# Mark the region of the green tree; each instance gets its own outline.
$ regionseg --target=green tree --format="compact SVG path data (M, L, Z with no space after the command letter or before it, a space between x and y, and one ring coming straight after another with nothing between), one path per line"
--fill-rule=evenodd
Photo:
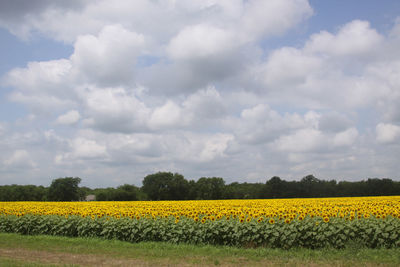
M224 178L214 177L211 178L203 177L196 182L197 196L198 199L210 200L221 199L223 198L223 196L225 185L225 181L222 179Z
M111 193L110 195L111 190L116 190L113 188L99 188L94 190L94 193L96 197L96 201L110 201L111 199Z
M278 198L282 197L283 190L285 186L285 181L283 181L280 177L276 176L273 176L271 179L266 182L265 187L265 197L270 198Z
M79 200L85 200L86 196L92 194L93 192L93 190L87 187L80 187L78 188Z
M136 186L127 184L123 184L125 185L120 186L116 189L114 201L133 201L138 200L138 190L139 190Z
M192 180L188 181L188 188L187 199L190 200L196 200L197 198L197 192L196 181Z
M158 172L158 173L147 175L143 180L142 191L147 194L148 198L151 200L182 200L187 199L188 195L189 188L189 184L187 180L182 175L177 173L173 174L170 172Z
M320 197L322 196L321 189L322 189L321 185L322 185L321 180L318 179L311 174L302 178L300 182L299 183L300 187L301 197Z
M66 177L64 178L58 178L53 180L49 188L48 195L49 193L48 199L51 201L75 201L79 200L79 188L78 186L81 181L81 178L75 177L76 178L70 177Z

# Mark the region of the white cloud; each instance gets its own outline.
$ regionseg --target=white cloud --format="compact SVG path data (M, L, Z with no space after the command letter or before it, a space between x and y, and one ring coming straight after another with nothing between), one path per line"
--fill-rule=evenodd
M341 27L337 33L330 33L325 31L312 35L302 48L288 47L278 48L270 53L266 61L252 66L245 79L252 79L255 84L250 83L261 94L267 95L271 103L293 105L298 108L317 109L340 109L348 110L356 108L363 108L374 104L380 99L386 96L391 89L387 89L387 79L374 74L374 64L385 65L380 68L386 70L391 66L398 56L395 51L391 58L386 55L386 51L378 48L388 46L391 41L382 36L365 21L354 20Z
M323 114L320 119L318 125L318 126L321 131L328 132L332 132L336 133L341 132L347 129L352 125L352 121L344 114L343 114L336 112L328 112L330 113Z
M99 32L98 37L91 35L86 35L78 36L77 40L74 45L74 53L71 57L71 61L74 67L75 76L83 76L84 80L93 83L107 86L125 84L131 82L134 77L136 60L142 49L144 48L145 42L143 35L132 32L124 28L120 25L110 25L105 27Z
M126 162L131 165L136 163L145 164L151 164L158 161L162 159L165 153L164 148L163 140L162 136L154 134L149 133L117 134L107 134L107 136L103 136L99 137L104 141L106 138L107 148L111 158L116 164L120 164Z
M245 36L245 38L256 39L275 34L279 34L298 24L301 21L312 15L313 11L307 0L294 1L290 0L273 0L271 1L255 0L253 1L248 1L244 7L243 17L239 25L242 31L241 34Z
M312 10L307 0L284 0L262 1L258 0L246 1L208 1L194 0L189 2L185 1L173 1L151 2L143 0L133 1L101 0L103 1L68 1L68 3L55 3L51 1L35 1L35 4L17 6L9 4L2 8L4 14L1 16L0 25L7 28L12 32L22 38L29 38L31 33L39 32L55 39L73 43L78 35L95 34L106 25L120 23L128 29L143 32L148 32L156 40L161 42L168 39L186 25L194 24L204 21L208 21L238 30L244 39L255 39L264 37L269 35L282 33L308 17L312 14Z
M95 141L93 140L89 140L82 138L77 138L72 141L71 147L72 145L73 155L74 156L78 158L92 158L103 157L107 155L107 151L105 146L99 144Z
M72 67L70 61L65 59L59 59L61 60L56 60L40 62L29 62L26 68L16 68L7 73L4 79L4 85L14 87L16 89L11 93L10 98L14 101L22 103L36 110L46 111L47 110L61 109L73 105L73 100L74 94L71 90L71 81L69 76L71 68Z
M234 36L229 31L205 24L196 25L185 27L178 35L173 38L167 48L167 51L172 58L178 60L187 60L199 58L204 58L221 57L221 54L227 54L229 55L233 48L237 45L234 41Z
M200 153L199 157L201 161L209 161L213 160L217 157L223 157L225 154L225 150L227 149L228 143L229 142L233 140L233 136L228 134L217 134L213 136L212 136L205 141L204 144L203 148Z
M171 101L167 101L163 106L159 107L156 108L153 112L150 118L149 123L150 127L154 129L159 129L159 128L175 126L185 122L182 119L181 108L173 102Z
M201 89L193 94L189 95L182 103L183 108L183 112L187 120L191 122L193 126L199 124L202 128L206 122L208 124L218 121L219 118L222 118L227 115L227 101L225 101L218 91L214 86L210 86L204 89Z
M293 134L279 137L275 142L275 146L276 146L278 150L290 152L312 152L320 150L323 146L327 144L326 140L321 132L315 129L302 129L297 131Z
M284 47L271 53L268 60L262 70L266 85L274 90L282 88L289 88L294 85L302 84L306 83L306 80L310 74L317 72L318 73L322 65L323 61L322 59L312 55L308 55L297 49L289 47Z
M289 132L293 129L297 129L305 126L306 122L302 117L297 114L286 114L282 116L265 104L258 104L256 106L242 110L239 118L229 118L225 120L226 126L235 132L237 138L242 142L250 144L259 144L271 141L275 139L281 135Z
M7 127L5 123L0 122L0 136L4 135L6 133Z
M376 127L376 140L380 143L386 144L389 143L393 143L398 141L400 137L400 126L395 125L388 123L379 123Z
M399 39L400 37L400 17L398 17L395 19L395 23L389 34L390 37L395 39Z
M113 0L56 2L40 0L34 2L0 7L0 26L25 39L40 37L62 42L74 48L72 54L64 59L28 63L25 68L14 68L5 75L2 83L10 93L3 101L15 101L32 115L15 119L4 114L0 128L1 171L11 175L11 170L25 159L28 167L42 166L26 176L81 175L93 185L104 184L110 186L134 180L138 185L145 175L159 170L178 171L193 179L202 176L223 176L229 181L248 179L252 181L274 175L296 179L308 173L320 173L330 178L385 174L390 177L399 172L398 164L392 160L400 156L398 146L381 144L396 144L400 137L400 62L398 21L388 33L377 32L380 26L359 20L350 21L331 32L325 30L309 34L311 27L303 22L314 13L307 0L261 0L125 1ZM34 156L35 162L27 159Z
M106 132L122 132L141 131L146 130L146 121L149 115L149 110L144 103L137 99L135 95L122 88L107 88L103 89L95 87L91 87L85 89L82 93L81 97L85 104L84 105L86 112L88 118L84 121L87 126L99 129Z
M74 10L78 10L83 7L84 1L77 0L65 1L38 0L36 1L26 1L22 2L8 1L1 1L0 6L0 26L6 27L14 34L24 39L30 38L33 30L37 28L44 31L46 27L51 27L51 25L46 25L46 21L40 21L42 20L46 20L46 13L52 13L56 12L60 15L64 15L59 17L65 20L65 16ZM54 21L57 26L62 26L65 28L70 25L63 25Z
M36 164L32 159L28 152L29 151L27 151L23 149L19 149L14 151L14 152L9 158L4 161L4 165L8 168L20 168L24 169L28 168L29 169L33 168L37 165Z
M77 123L81 117L79 112L76 110L71 110L66 113L62 115L61 115L57 118L56 123L60 124L69 125Z
M62 153L55 156L54 160L56 164L72 164L77 161L86 160L96 160L94 161L102 160L106 160L108 156L107 147L99 143L95 140L89 139L82 137L77 137L69 142L70 152Z
M355 20L340 28L339 32L335 35L325 31L312 35L306 45L305 50L310 53L321 53L344 56L347 55L356 55L374 52L375 49L381 45L383 38L376 30L370 28L370 25L368 21Z
M218 160L224 158L226 154L225 153L229 142L233 140L234 137L230 134L217 133L213 134L203 134L187 132L182 133L174 136L167 137L168 144L166 144L168 153L173 159L184 164L195 164L212 163L213 160Z
M67 82L66 77L69 73L71 68L71 64L69 60L65 59L59 59L61 60L56 60L37 62L29 62L26 68L18 68L14 69L8 73L5 81L7 85L15 87L22 90L31 91L36 91L40 88L41 91L45 90L47 92L54 92L54 87L60 85L60 83Z
M333 142L334 146L339 146L337 147L344 146L348 146L352 145L358 136L358 132L357 129L353 128L350 128L346 130L338 133L334 136Z
M375 63L370 65L366 71L366 75L370 76L375 78L380 83L375 86L376 90L380 92L380 97L378 98L377 105L379 110L383 116L383 120L387 122L400 123L400 108L399 104L400 98L400 54L390 50L390 56L393 60L387 60Z

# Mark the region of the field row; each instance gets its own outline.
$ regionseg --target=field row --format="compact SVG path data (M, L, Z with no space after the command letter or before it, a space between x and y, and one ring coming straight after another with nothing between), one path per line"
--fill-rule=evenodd
M400 197L344 198L306 199L246 200L201 201L122 202L0 202L0 232L88 237L97 237L135 242L148 241L166 241L176 243L209 244L220 245L281 247L279 248L306 247L312 248L329 247L340 248L356 244L365 247L400 247Z
M32 235L42 234L75 237L96 237L110 239L115 239L132 242L151 241L163 241L177 243L224 245L252 247L260 246L276 248L289 248L296 247L317 248L328 247L341 248L354 245L372 248L389 248L400 247L400 220L392 217L383 219L370 218L366 220L345 221L339 218L332 218L329 223L325 223L321 218L306 218L302 221L296 220L291 223L287 223L278 220L272 224L267 221L260 222L254 221L243 223L239 221L222 219L214 222L208 221L200 223L188 218L183 218L178 221L173 217L161 219L142 219L138 220L125 217L120 219L109 217L93 219L89 217L71 216L67 218L60 216L52 215L42 216L28 215L20 217L1 215L0 220L0 232L25 234Z
M85 217L99 217L109 216L117 218L125 217L136 218L151 218L175 216L176 218L185 217L196 219L206 215L209 219L234 218L248 218L257 220L261 217L266 218L281 218L288 219L311 217L338 217L348 219L376 217L383 219L387 216L400 218L400 196L392 197L373 197L339 198L281 199L255 200L222 200L200 201L156 201L108 202L0 202L0 214L22 216L27 214L36 215L53 215L66 216L75 215Z

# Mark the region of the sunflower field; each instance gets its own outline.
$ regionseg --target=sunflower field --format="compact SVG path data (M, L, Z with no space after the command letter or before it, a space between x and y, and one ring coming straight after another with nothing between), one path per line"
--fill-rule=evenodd
M207 244L252 247L260 246L282 248L302 247L311 248L319 248L328 247L341 248L352 245L374 248L387 248L400 247L400 196L388 197L289 199L250 200L173 201L97 202L0 202L0 232L17 233L33 235L41 234L77 237L97 237L109 239L117 239L131 242L152 241L163 241L175 243Z

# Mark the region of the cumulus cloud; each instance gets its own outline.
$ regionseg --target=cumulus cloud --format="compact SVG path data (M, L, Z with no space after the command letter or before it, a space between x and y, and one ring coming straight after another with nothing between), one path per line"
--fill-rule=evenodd
M313 55L306 54L296 48L288 47L284 47L271 53L268 60L264 66L262 66L263 77L266 84L269 88L273 88L273 90L284 88L289 88L296 85L303 84L307 82L308 75L319 71L323 63L322 59Z
M275 144L278 150L294 152L309 152L316 151L323 148L322 147L326 144L325 139L321 132L315 129L301 129L292 134L279 137L275 142Z
M83 160L102 161L107 160L108 155L107 151L107 147L99 143L95 140L82 137L77 137L69 141L69 152L58 154L55 156L54 161L57 164L72 164L75 162L79 162Z
M183 132L176 136L169 136L167 145L168 151L172 152L171 156L176 160L183 163L193 163L197 164L206 163L210 163L214 160L218 160L226 156L226 151L229 142L233 140L233 136L230 134L217 133L213 134L203 134L187 132Z
M82 77L84 80L94 84L98 84L107 86L125 84L133 80L136 61L137 57L143 48L145 43L143 35L132 32L119 25L110 25L104 27L97 36L89 35L78 36L77 40L74 45L74 53L71 57L71 63L73 63L75 75Z
M45 20L46 13L52 13L54 12L63 13L80 10L84 5L84 1L79 0L63 1L40 0L36 1L20 1L6 0L0 2L0 26L6 27L14 34L24 39L28 39L31 35L31 30L32 32L36 27L43 31L46 24L40 21Z
M122 181L139 183L142 176L160 170L178 171L193 177L220 175L230 181L245 179L252 181L274 175L291 178L301 177L308 173L320 173L331 178L335 175L362 178L357 172L367 175L392 174L399 168L387 158L400 155L396 147L381 144L397 144L400 137L400 80L399 25L398 20L388 34L379 32L368 21L355 19L337 27L335 31L312 32L294 47L287 44L274 46L275 42L288 39L288 34L300 36L294 29L306 31L304 23L314 12L307 0L139 1L100 0L96 1L37 1L23 4L19 9L9 1L0 4L0 26L25 39L38 35L71 45L73 52L68 58L29 62L27 66L11 69L1 81L10 93L7 99L24 106L31 117L0 124L1 171L10 172L24 161L27 168L36 168L52 174L81 175L89 178L93 186L100 183L112 186ZM47 164L54 161L55 168Z
M299 23L299 22L312 15L313 11L308 1L299 0L301 1L278 1L280 0L268 1L257 0L255 1L248 1L244 7L243 18L241 22L243 34L242 34L251 39L263 37L273 34L279 34Z
M9 168L18 168L29 169L33 168L37 165L36 164L32 159L27 150L19 149L14 151L12 155L7 159L4 161L4 165Z
M190 26L186 27L173 38L167 48L167 51L171 58L178 60L194 60L204 58L220 57L224 54L229 54L236 45L233 34L226 30L205 24L200 24L198 25Z
M5 82L9 85L19 89L29 90L46 91L48 92L54 88L54 86L66 81L66 77L71 69L71 64L69 60L65 59L59 59L61 60L56 60L37 62L29 62L26 68L17 68L10 71L7 75Z
M377 62L369 66L366 72L370 77L376 77L374 78L380 82L375 87L381 94L379 100L377 104L379 110L383 115L383 119L387 122L400 123L400 107L398 104L400 100L400 90L398 89L400 86L400 81L399 77L400 73L400 54L394 52L390 54L391 60L385 60L381 62Z
M0 136L1 136L6 133L6 130L7 128L5 123L0 122Z
M200 124L200 128L205 123L209 124L224 118L227 114L227 107L226 102L217 89L213 86L206 87L208 88L198 90L198 91L190 95L184 100L182 104L184 113L186 117L193 125Z
M130 93L125 89L120 87L116 88L105 88L90 87L82 89L81 94L82 102L83 100L87 118L83 121L88 127L92 127L107 132L122 132L143 131L146 129L146 125L150 110L134 94Z
M60 124L69 125L77 123L81 117L78 111L76 110L71 110L64 114L59 116L56 121L56 123Z
M323 114L320 119L319 122L319 129L323 131L330 132L336 132L334 133L340 132L347 129L348 128L353 124L351 120L346 115L336 112L328 112L330 113Z
M205 89L201 89L185 98L179 104L171 99L167 99L164 103L151 107L137 97L138 92L134 90L130 92L122 87L102 89L95 87L81 89L81 97L85 105L86 118L83 122L88 127L92 127L105 132L119 132L123 133L144 132L148 132L164 130L179 129L195 127L196 128L204 126L204 123L213 124L217 118L221 118L226 115L225 105L218 91L213 87L209 87Z
M375 30L370 27L370 23L367 21L355 20L340 28L340 29L336 35L325 31L312 35L305 46L305 51L312 53L321 53L338 56L353 55L359 55L373 52L383 41L383 37Z
M387 144L388 143L392 143L398 141L400 137L400 126L395 125L388 123L379 123L376 127L376 140L381 143Z
M256 106L242 110L239 118L232 117L225 119L224 122L230 129L234 131L238 139L242 142L250 144L258 144L273 141L281 135L289 132L294 129L298 129L305 126L306 122L303 117L297 114L286 114L283 116L265 104L258 104Z
M181 122L184 123L182 120L181 108L171 101L167 101L164 105L155 109L152 114L150 118L149 124L151 128L156 128L154 129L165 127L172 126L176 125Z
M294 105L299 108L320 109L326 108L333 109L345 109L362 108L375 103L377 99L385 97L391 89L385 86L387 82L372 71L376 63L390 66L396 59L398 52L388 62L384 51L377 49L388 44L392 41L386 39L380 34L366 21L354 20L344 25L335 33L323 31L312 35L303 47L283 47L271 52L266 61L255 65L250 69L247 77L251 77L255 83L265 85L257 87L259 92L266 95L274 102L280 103L285 102L289 105ZM385 71L389 68L384 67ZM385 60L383 64L381 60Z
M82 138L77 138L72 141L72 142L71 146L73 151L73 156L80 158L92 158L101 157L106 155L106 147L101 145L97 143L93 140L89 140Z
M276 0L267 2L258 0L246 1L208 1L194 0L189 3L185 1L168 1L160 2L138 1L133 2L127 1L78 1L51 1L41 0L31 4L24 3L20 6L7 0L2 5L2 19L0 25L7 28L15 34L21 37L29 36L32 32L37 31L59 40L73 42L78 35L92 34L97 32L106 25L121 23L130 29L136 28L141 32L148 32L160 41L168 39L185 25L195 24L204 21L209 21L232 28L238 28L245 39L254 39L284 32L312 14L312 9L307 0Z
M334 146L348 146L352 145L358 136L358 130L355 128L353 127L338 133L334 136L333 142Z

